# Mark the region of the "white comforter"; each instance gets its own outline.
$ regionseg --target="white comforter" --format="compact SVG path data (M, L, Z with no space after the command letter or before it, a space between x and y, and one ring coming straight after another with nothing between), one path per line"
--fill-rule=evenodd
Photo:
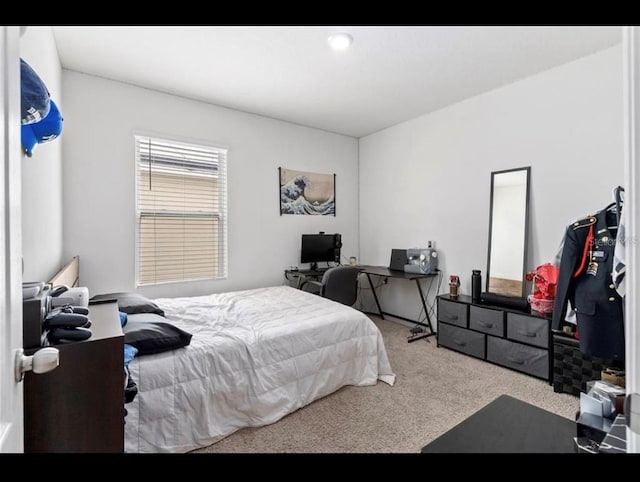
M126 452L184 452L211 444L243 427L267 425L300 408L347 385L375 385L378 379L392 385L395 381L380 331L370 319L357 310L303 291L283 286L195 297L154 300L165 310L168 320L194 335L188 347L164 353L134 358L128 367L140 390L133 402L126 405L125 448Z

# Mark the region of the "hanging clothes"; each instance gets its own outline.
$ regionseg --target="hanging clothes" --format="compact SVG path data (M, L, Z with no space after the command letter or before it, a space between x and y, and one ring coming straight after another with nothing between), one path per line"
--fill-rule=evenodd
M624 336L623 302L612 281L612 270L617 229L615 212L609 209L604 209L593 215L579 220L567 227L562 252L552 324L553 329L560 331L569 301L576 312L581 352L597 357L623 360L625 347Z
M565 230L554 259L554 265L560 269L562 255L564 248L565 241L566 237L566 230ZM569 301L564 321L572 325L577 325L577 320L575 310ZM572 219L567 225L572 225L580 219L578 218L576 219Z

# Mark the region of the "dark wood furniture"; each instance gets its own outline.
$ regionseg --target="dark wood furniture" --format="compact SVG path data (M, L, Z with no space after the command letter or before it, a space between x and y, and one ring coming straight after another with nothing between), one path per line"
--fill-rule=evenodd
M507 395L502 395L468 418L424 447L421 453L575 453L573 437L576 437L576 423L572 421Z
M124 377L123 336L116 302L89 305L92 335L88 340L65 344L54 345L60 352L59 366L51 372L37 375L30 371L25 375L24 398L24 452L124 452Z
M552 378L552 353L551 318L537 314L520 310L481 303L473 303L471 297L462 295L454 299L447 294L437 296L438 308L438 345L543 379L550 382Z

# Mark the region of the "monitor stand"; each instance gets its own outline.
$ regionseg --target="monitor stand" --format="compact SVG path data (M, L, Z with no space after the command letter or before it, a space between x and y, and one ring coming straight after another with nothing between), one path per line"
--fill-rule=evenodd
M310 270L313 271L317 271L318 267L318 266L317 262L314 262L310 263Z

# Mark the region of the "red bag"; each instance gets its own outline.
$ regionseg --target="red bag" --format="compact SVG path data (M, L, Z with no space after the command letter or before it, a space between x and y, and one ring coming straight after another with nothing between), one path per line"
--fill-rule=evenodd
M544 313L550 313L553 309L553 301L555 301L557 280L558 280L559 268L549 263L546 263L537 267L535 271L527 273L526 278L529 281L533 281L532 293L528 298L528 300L534 310Z

